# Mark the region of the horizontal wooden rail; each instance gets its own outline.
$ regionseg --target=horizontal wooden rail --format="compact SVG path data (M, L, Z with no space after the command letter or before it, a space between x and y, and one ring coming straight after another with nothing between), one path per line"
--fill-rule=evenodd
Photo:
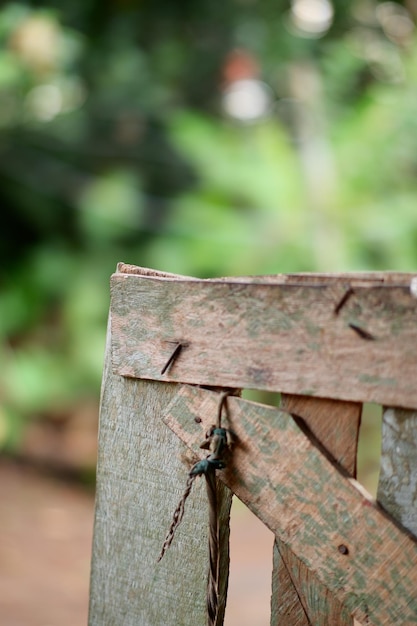
M390 406L417 408L417 388L414 377L417 366L417 301L410 286L413 278L412 274L320 276L305 275L239 279L199 280L154 273L136 273L128 266L121 266L111 281L112 305L112 360L114 372L125 376L214 386L251 388L362 402L372 401ZM178 359L163 374L164 366L177 342L184 346Z
M231 397L227 401L229 426L238 438L229 468L220 473L223 480L256 515L270 528L283 543L318 579L347 612L361 623L382 626L417 623L417 542L369 499L357 483L343 474L342 470L326 457L288 414L276 409ZM207 429L214 423L219 394L184 385L163 412L163 420L196 455L203 456L199 446Z

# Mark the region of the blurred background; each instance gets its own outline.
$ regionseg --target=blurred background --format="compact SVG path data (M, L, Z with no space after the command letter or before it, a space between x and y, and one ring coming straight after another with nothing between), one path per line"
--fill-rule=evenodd
M0 525L0 621L9 626L62 626L86 623L94 486L98 404L109 297L108 278L120 261L199 277L308 271L385 270L413 271L417 264L417 0L398 2L327 0L179 0L63 0L59 1L3 2L0 7L0 449ZM267 625L272 537L239 505L234 513L232 588L226 626ZM361 438L360 477L372 491L377 483L380 408L367 406Z

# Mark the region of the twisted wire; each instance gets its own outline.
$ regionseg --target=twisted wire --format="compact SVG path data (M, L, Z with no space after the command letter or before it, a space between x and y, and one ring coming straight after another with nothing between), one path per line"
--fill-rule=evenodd
M207 434L206 439L200 447L211 450L210 455L204 459L197 462L191 469L188 475L185 491L173 515L172 521L157 561L161 560L172 543L175 532L182 520L184 513L185 503L191 491L192 485L197 476L204 475L206 480L206 485L209 507L209 567L207 587L207 604L208 626L216 626L219 606L220 547L220 535L216 475L216 469L223 469L226 465L224 457L229 448L228 434L232 434L221 426L222 411L227 397L231 394L231 390L220 393L216 423Z
M177 528L181 522L184 514L185 507L185 503L191 491L192 485L194 481L198 474L189 474L187 481L185 490L181 499L173 515L172 521L164 542L162 548L161 552L157 560L158 563L163 557L170 546L172 542Z
M209 567L207 587L207 602L208 626L215 626L217 619L219 599L219 571L220 567L219 538L219 523L217 501L217 489L215 473L215 469L211 466L205 474L206 482L206 486L209 504Z

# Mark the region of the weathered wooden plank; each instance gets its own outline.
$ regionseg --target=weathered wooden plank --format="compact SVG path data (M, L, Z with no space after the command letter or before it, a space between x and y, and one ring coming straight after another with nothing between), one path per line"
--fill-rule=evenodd
M378 500L385 509L406 528L417 537L417 412L413 411L389 408L385 408L383 413L382 430L382 443L380 473L378 492Z
M117 273L112 278L113 343L112 347L114 372L125 376L193 383L202 385L253 388L354 401L372 401L387 405L417 408L417 390L413 375L417 367L417 301L410 293L409 285L379 284L369 281L324 280L320 282L248 283L229 280L205 281ZM176 341L186 344L179 357L168 371L162 375L161 371Z
M159 419L164 408L176 395L176 385L126 379L112 373L107 357L102 389L96 507L90 597L89 626L162 626L173 624L193 626L206 623L206 589L208 558L208 529L207 498L203 481L197 481L188 500L183 521L177 532L172 545L161 562L156 563L174 511L183 492L189 468L184 455L193 458L185 446ZM228 567L228 542L231 495L225 486L221 497L222 537L222 554L219 626L223 623Z
M272 591L271 596L271 607L270 626L285 626L288 624L295 626L310 626L311 622L308 616L303 594L298 591L299 585L297 586L298 577L297 576L301 561L289 551L290 555L285 553L285 545L277 539L275 539L273 549ZM291 556L295 562L293 565Z
M317 626L331 623L335 626L352 626L352 618L342 608L340 604L293 553L279 539L274 543L271 608L271 626L304 625L313 624ZM341 466L352 476L356 476L356 467L357 447L362 406L358 403L346 402L282 394L281 408L302 418L312 433Z
M271 604L271 626L312 626L353 626L353 620L348 609L337 600L331 591L318 581L316 575L308 569L302 561L292 553L288 546L277 540L274 545L274 567L273 578L277 589L281 584L285 593L276 597L276 602ZM288 578L291 582L293 591L289 590ZM289 602L290 597L294 602Z
M229 468L222 472L224 481L238 496L307 567L351 615L361 623L388 626L395 624L411 625L417 623L417 544L406 531L399 529L386 514L370 501L351 479L346 478L313 444L288 415L275 409L234 398L228 398L228 421L238 439ZM184 385L179 391L178 395L165 410L163 419L197 455L202 434L214 421L219 394ZM196 425L195 416L202 420Z
M302 396L282 394L281 405L282 409L302 418L305 423L313 434L339 465L343 467L352 477L356 477L357 450L362 407L362 403L350 402L343 402L322 398L311 398Z

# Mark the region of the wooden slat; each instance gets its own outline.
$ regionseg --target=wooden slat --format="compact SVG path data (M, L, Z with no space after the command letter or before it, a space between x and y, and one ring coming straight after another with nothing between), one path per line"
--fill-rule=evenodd
M356 477L357 450L362 407L361 403L349 402L341 402L328 399L307 397L282 394L281 405L282 409L302 418L310 430L327 451L332 455L336 462L346 470L352 477Z
M234 398L228 398L228 415L230 427L236 434L238 439L229 468L222 472L224 481L238 496L306 566L351 615L361 623L388 626L395 624L412 624L417 622L417 544L406 532L401 530L347 478L323 455L287 414L275 409ZM198 447L202 434L213 422L217 407L218 394L185 385L164 412L163 421L197 454L202 454ZM196 425L195 416L203 421Z
M390 408L384 408L382 424L382 438L381 465L378 489L378 500L387 511L405 527L417 537L417 412L413 411Z
M277 540L274 545L274 560L273 583L276 590L280 588L284 592L276 595L275 602L271 601L271 626L353 626L353 620L348 609L342 605L326 587L319 582L315 574L309 570L299 558L295 556L285 544Z
M313 624L317 626L331 624L335 626L352 626L352 618L342 608L340 604L305 566L280 540L276 540L274 547L273 564L271 610L271 626L303 625ZM358 403L344 402L282 394L281 408L300 416L313 434L341 466L352 476L356 475L357 446L362 405Z
M304 595L298 591L298 573L302 562L290 551L286 552L285 545L279 539L275 539L273 549L272 591L271 598L271 607L270 626L285 626L290 623L293 626L310 626L311 622L308 617L307 608L304 601ZM316 579L315 584L319 584Z
M417 387L414 383L414 373L417 368L417 301L411 294L408 286L355 278L331 278L292 280L278 278L269 282L240 282L236 280L207 281L118 273L112 277L113 342L112 347L114 372L125 376L193 383L202 385L253 388L354 401L372 401L387 405L417 408ZM174 364L164 375L160 373L176 340L187 344Z
M183 492L189 469L186 457L195 460L185 446L159 419L164 408L176 395L176 385L126 379L113 374L109 366L108 350L103 380L100 424L96 506L90 597L89 626L163 626L170 624L193 626L206 623L206 590L208 555L208 507L204 481L197 481L187 502L183 521L177 532L172 545L159 564L157 560L174 511ZM222 542L221 608L217 626L223 623L228 570L228 542L231 495L225 486L221 494Z

